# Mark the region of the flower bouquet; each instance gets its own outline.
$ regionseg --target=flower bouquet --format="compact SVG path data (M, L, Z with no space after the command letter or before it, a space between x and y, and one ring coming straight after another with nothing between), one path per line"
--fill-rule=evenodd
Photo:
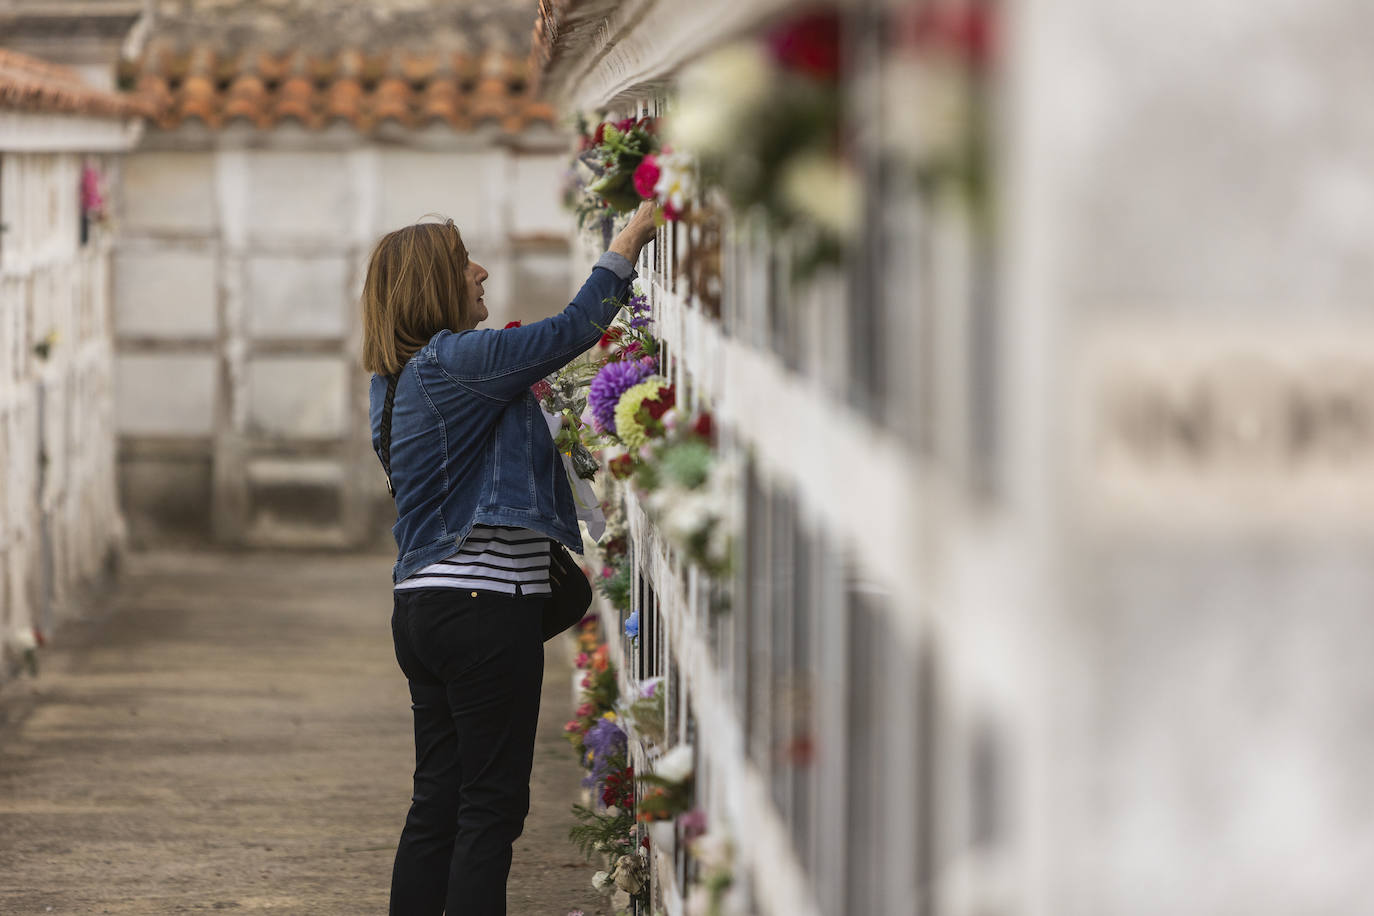
M671 819L691 808L694 767L694 753L691 745L682 744L667 752L654 764L653 772L639 776L640 783L648 788L642 795L637 805L637 819L642 822L648 822Z
M640 119L628 118L614 123L606 122L599 124L591 138L591 147L599 159L600 177L586 187L589 193L599 196L613 210L619 213L627 213L635 209L645 197L640 194L636 180L636 172L647 157L659 149L655 119L646 118Z
M774 230L794 233L802 243L796 267L802 275L825 263L838 263L858 228L861 192L856 170L845 154L841 99L841 17L836 9L811 10L777 24L759 39L739 41L709 55L683 72L676 108L666 130L676 147L697 156L703 181L722 190L737 212L760 211Z

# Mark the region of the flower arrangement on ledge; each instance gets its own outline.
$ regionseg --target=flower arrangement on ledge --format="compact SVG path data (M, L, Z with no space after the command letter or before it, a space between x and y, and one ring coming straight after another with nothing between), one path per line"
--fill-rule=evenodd
M661 145L659 137L660 123L656 118L628 118L617 121L602 121L590 130L585 117L578 117L580 141L565 183L563 203L577 215L579 230L594 226L607 233L616 215L631 212L644 200L653 200L660 204L663 218L671 222L682 218L696 192L695 165L689 156Z
M841 101L841 16L836 9L811 10L777 24L762 37L736 42L708 55L683 72L675 111L664 131L675 145L698 158L703 183L720 188L738 212L761 211L774 231L790 234L798 240L797 271L803 275L822 265L839 263L858 230L861 208L860 181L845 148Z
M647 860L648 836L639 837L637 828L636 773L629 761L628 735L621 722L630 712L618 706L619 692L615 668L609 662L607 645L598 641L595 621L588 621L579 632L578 668L585 671L576 716L564 728L588 775L581 781L588 798L572 808L577 823L569 830L569 838L589 860L602 856L606 868L597 871L592 878L593 887L606 894L624 893L626 906L633 900L641 909L648 902L649 874ZM643 711L642 704L654 690L641 687L638 698L628 708Z

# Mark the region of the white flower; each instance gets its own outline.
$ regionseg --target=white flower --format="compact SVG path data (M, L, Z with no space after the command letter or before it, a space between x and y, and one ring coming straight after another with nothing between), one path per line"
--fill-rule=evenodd
M605 894L611 893L615 888L609 872L603 870L595 873L592 879L593 888Z
M783 198L790 207L841 238L851 237L859 226L860 184L851 169L834 156L817 153L808 153L799 156L786 166L780 179Z
M679 489L663 514L663 527L668 536L682 542L688 541L705 532L713 522L715 518L709 503L709 496L701 490L688 491Z
M729 869L733 856L733 846L727 834L713 832L697 837L691 844L692 853L698 860L703 871L712 871L720 869Z
M664 780L673 783L683 783L693 774L693 749L691 744L680 744L665 754L654 766L654 774Z
M688 204L696 193L696 176L692 159L688 154L680 152L666 152L658 155L657 160L660 170L660 176L654 188L655 195L659 201L668 204L679 213L685 210Z
M37 639L33 628L26 626L16 626L11 633L11 642L17 651L24 652L35 650L38 646Z
M754 42L741 42L726 47L706 57L683 72L679 82L680 91L678 103L668 124L668 133L673 145L701 155L723 154L728 151L749 113L757 107L766 103L772 89L774 69L763 49Z

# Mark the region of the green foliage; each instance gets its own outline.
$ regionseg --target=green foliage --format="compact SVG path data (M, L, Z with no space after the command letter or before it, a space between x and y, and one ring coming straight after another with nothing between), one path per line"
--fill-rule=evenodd
M614 857L632 852L634 848L633 832L635 824L634 815L627 811L601 812L587 806L576 804L572 806L573 815L579 822L569 830L569 839L589 861L599 854L608 854Z
M670 446L664 450L661 456L662 475L685 489L695 489L703 485L708 479L714 458L710 446L698 438Z
M632 575L631 566L627 563L616 567L615 573L611 578L599 580L603 593L612 606L620 610L627 610L631 603Z

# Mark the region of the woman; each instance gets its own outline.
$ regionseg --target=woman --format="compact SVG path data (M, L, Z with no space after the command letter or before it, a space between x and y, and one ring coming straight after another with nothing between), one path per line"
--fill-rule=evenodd
M640 251L654 234L654 206L645 203L611 244L567 310L546 320L506 330L475 330L487 316L482 289L488 271L470 258L452 222L408 226L382 237L370 259L363 294L363 366L371 372L371 426L374 446L388 471L396 502L393 635L398 661L409 682L415 726L416 762L412 802L392 870L392 916L494 916L505 913L505 888L513 847L528 810L530 777L543 671L541 611L549 589L549 539L582 552L572 491L530 385L592 347L624 302Z

